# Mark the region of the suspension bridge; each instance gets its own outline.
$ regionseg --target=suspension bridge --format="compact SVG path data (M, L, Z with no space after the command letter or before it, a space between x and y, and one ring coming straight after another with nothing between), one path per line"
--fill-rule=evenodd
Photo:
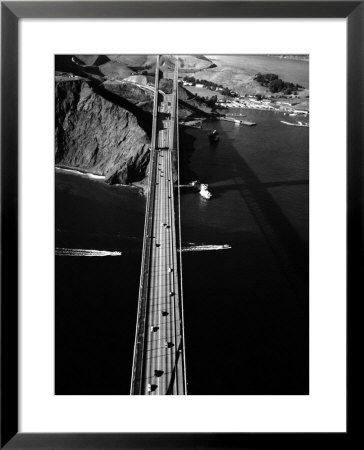
M175 61L172 93L168 94L160 90L160 81L163 74L160 68L160 59L159 54L156 59L153 116L148 183L141 270L131 386L130 395L186 395L187 391L184 334L182 276L181 252L177 251L181 243L180 234L179 165L178 106L178 57Z

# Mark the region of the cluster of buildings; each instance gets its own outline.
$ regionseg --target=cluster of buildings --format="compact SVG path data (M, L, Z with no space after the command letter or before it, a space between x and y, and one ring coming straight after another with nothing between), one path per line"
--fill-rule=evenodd
M306 110L295 109L294 105L288 101L284 100L293 99L299 99L301 96L293 94L284 96L284 98L276 98L276 96L270 95L266 97L259 99L260 95L251 95L239 96L236 92L230 91L233 98L230 98L226 96L218 99L216 103L219 106L226 108L239 108L263 110L269 110L290 113L307 115L310 113ZM225 88L217 86L213 88L202 83L195 83L191 81L184 80L180 80L181 84L186 87L191 86L208 89L214 91L223 91Z
M204 88L212 91L216 91L217 92L222 91L227 88L225 88L220 86L209 85L206 85L202 83L196 83L189 81L184 80L180 80L179 83L181 83L184 87L189 86L193 86L197 88ZM229 90L231 95L235 96L237 93Z
M268 110L283 112L299 114L308 115L309 111L295 109L294 105L289 102L275 100L265 99L258 100L252 96L248 97L240 97L233 100L217 100L217 104L225 108L243 108L247 109Z

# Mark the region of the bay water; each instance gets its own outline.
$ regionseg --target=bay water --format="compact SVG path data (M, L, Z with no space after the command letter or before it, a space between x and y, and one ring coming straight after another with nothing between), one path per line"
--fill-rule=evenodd
M183 245L227 245L231 247L216 251L182 252L187 373L189 394L308 394L308 288L309 128L289 127L281 122L288 118L277 112L239 110L247 115L246 119L258 123L255 127L240 126L230 122L205 122L202 129L185 129L195 140L190 156L190 167L196 178L208 185L213 197L207 201L191 188L181 188L181 225ZM106 185L101 181L74 174L56 171L56 248L69 249L56 257L56 394L129 394L135 331L144 218L145 199L136 188ZM89 249L113 252L111 256L69 256L73 249ZM213 129L219 131L220 141L215 145L211 145L206 135Z

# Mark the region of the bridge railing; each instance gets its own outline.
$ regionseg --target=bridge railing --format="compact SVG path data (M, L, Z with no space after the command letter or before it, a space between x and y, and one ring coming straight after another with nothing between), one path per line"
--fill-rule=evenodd
M176 143L177 169L177 198L178 230L179 252L179 262L180 304L181 317L182 335L183 370L184 384L184 391L187 396L187 375L185 350L186 346L184 327L184 315L183 292L183 283L182 260L182 248L181 225L181 212L180 189L180 157L179 134L179 126L178 103L179 99L178 92L178 74L179 60L177 55L176 60L175 83L175 100L176 104L175 111Z
M145 338L147 315L149 284L149 271L150 267L153 224L156 173L155 162L157 138L158 102L159 76L159 55L157 55L155 78L155 84L153 114L151 139L150 158L148 181L148 190L145 219L140 282L136 330L133 359L131 387L130 395L140 395L142 390L143 366L143 359L145 348Z

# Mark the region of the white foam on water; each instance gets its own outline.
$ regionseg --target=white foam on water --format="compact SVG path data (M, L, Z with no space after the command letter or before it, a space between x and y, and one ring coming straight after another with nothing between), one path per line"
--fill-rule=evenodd
M93 257L114 256L118 256L122 255L122 252L115 251L113 252L104 250L86 249L81 249L61 248L56 248L55 253L58 256L80 256Z
M56 166L56 170L62 172L68 172L80 175L82 175L90 179L100 179L104 180L105 178L105 176L79 171L75 169L70 169Z
M182 252L193 251L205 251L222 250L231 249L231 246L227 244L222 244L224 245L195 245L187 247L183 247L182 250Z

